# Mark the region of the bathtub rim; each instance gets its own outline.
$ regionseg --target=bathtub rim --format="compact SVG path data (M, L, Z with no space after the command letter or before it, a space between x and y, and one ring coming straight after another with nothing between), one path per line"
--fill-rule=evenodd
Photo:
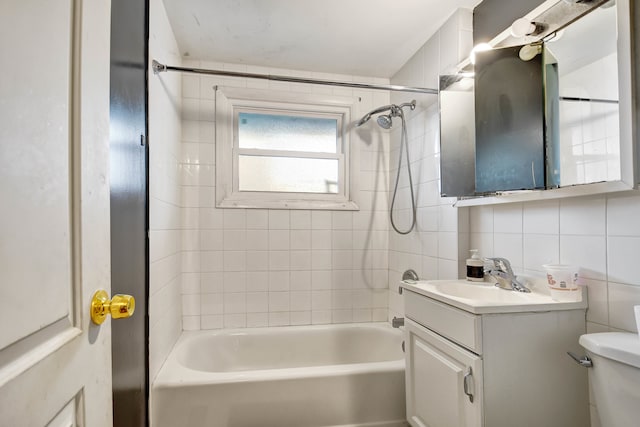
M186 367L178 360L178 350L185 342L201 335L219 335L248 334L255 332L271 334L291 330L323 330L356 328L360 327L381 329L388 333L397 335L402 342L403 331L392 328L388 322L362 322L358 323L311 325L297 325L273 327L238 328L190 331L183 331L174 345L151 385L151 389L171 387L183 387L189 385L220 384L229 383L283 380L298 378L312 378L332 376L355 375L376 372L405 371L405 359L401 352L398 359L389 361L355 363L289 368L251 370L247 371L219 372L200 371Z

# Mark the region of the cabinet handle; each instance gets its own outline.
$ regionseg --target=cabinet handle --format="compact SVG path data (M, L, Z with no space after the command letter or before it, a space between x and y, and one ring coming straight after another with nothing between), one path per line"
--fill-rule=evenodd
M469 398L470 403L473 403L474 398L473 394L469 391L469 381L473 379L472 374L472 370L473 369L469 368L463 379L463 386L464 392Z

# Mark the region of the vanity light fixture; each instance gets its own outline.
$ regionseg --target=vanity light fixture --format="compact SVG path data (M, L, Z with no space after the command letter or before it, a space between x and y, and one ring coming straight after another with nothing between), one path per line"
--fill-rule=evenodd
M475 65L476 61L476 53L478 52L487 51L493 49L493 48L490 44L486 43L478 43L471 51L469 57L470 62Z

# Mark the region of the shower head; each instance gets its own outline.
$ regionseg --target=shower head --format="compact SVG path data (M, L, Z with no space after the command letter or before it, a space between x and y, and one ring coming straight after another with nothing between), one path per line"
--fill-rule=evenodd
M390 114L386 115L381 115L377 117L377 122L380 127L387 130L391 128L392 124L392 119Z
M357 124L358 127L364 124L370 120L372 115L373 115L387 111L392 111L387 115L379 116L377 120L379 125L385 129L389 129L391 126L391 117L398 117L401 113L402 108L406 107L410 107L411 110L414 110L416 106L416 102L417 101L413 100L407 103L403 103L399 105L393 104L383 106L373 110L368 113L359 120ZM383 119L384 116L387 119ZM385 123L383 126L383 122Z
M371 111L361 118L361 119L357 124L357 126L360 126L369 121L372 115L380 113L389 110L394 106L392 105L387 105L380 107Z

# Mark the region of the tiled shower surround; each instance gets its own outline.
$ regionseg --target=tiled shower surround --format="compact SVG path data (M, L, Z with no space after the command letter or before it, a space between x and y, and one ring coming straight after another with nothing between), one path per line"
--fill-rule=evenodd
M182 316L184 330L378 321L385 321L388 315L387 269L388 251L387 199L388 135L375 127L351 131L351 144L360 144L359 191L355 196L361 211L222 209L215 208L215 86L247 87L301 93L321 93L352 97L356 102L352 122L374 107L390 103L388 93L245 79L210 76L184 75L182 82L182 157L180 165L182 177ZM353 82L354 76L305 73L217 63L187 61L185 65L235 71L279 74ZM364 132L364 138L356 137L355 132ZM389 83L377 78L376 83Z

